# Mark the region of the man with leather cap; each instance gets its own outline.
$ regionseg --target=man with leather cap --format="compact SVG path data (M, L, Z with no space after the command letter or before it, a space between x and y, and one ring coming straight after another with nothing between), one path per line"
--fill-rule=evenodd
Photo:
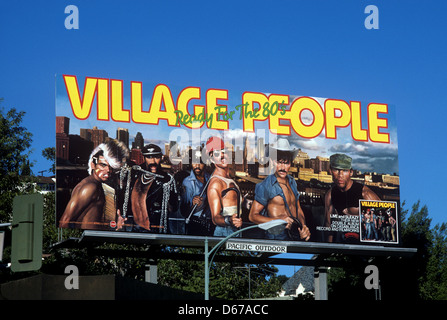
M141 170L134 170L132 181L133 189L131 195L131 202L133 218L136 231L150 232L155 233L169 233L169 216L178 209L179 201L179 194L178 194L175 181L172 175L163 171L161 167L161 162L163 154L160 147L154 144L148 144L142 148L142 153L144 157L144 162L141 166Z

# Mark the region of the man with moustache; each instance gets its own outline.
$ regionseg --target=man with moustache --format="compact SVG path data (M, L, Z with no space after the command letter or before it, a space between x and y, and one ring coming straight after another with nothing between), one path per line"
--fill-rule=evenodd
M110 140L109 142L101 144L93 150L90 156L88 169L89 175L76 185L72 192L71 197L59 222L59 227L72 227L84 229L107 229L108 227L104 215L104 207L106 202L103 185L110 181L113 173L124 165L129 155L129 150L123 143L116 140ZM118 225L121 225L122 221L118 210Z
M133 187L131 197L132 217L135 231L157 233L169 233L169 216L178 209L179 201L179 194L178 194L175 181L172 175L163 171L161 167L161 162L163 154L160 147L154 144L148 144L142 148L142 153L144 157L144 162L139 170L134 170L132 181Z
M239 188L235 181L229 176L229 166L228 151L225 147L223 140L219 137L213 137L209 138L206 144L206 151L211 161L215 168L207 189L207 196L211 214L212 220L215 225L214 236L226 237L242 226L242 221L240 209L242 199Z
M287 223L286 228L279 233L266 232L266 238L276 240L297 240L299 239L307 241L310 239L310 231L306 224L305 218L299 202L299 195L296 182L288 173L292 162L296 155L298 150L291 148L287 139L279 138L269 152L269 155L272 160L275 167L275 173L268 176L262 182L257 184L255 188L255 198L249 214L250 221L259 224L278 219L284 219Z
M333 178L334 184L325 196L325 227L331 227L331 222L341 218L339 216L355 216L359 217L359 200L381 200L371 189L364 185L354 181L351 178L353 174L352 165L352 158L344 154L335 154L330 157L330 172ZM349 232L335 231L328 234L328 242L358 242L360 237L358 232Z
M181 211L183 216L187 218L186 229L187 234L200 235L209 235L210 230L208 224L209 219L211 219L209 206L205 189L210 178L210 174L206 170L206 166L202 159L202 152L200 147L195 150L190 149L189 158L192 168L189 176L184 179L182 183L183 190L181 198Z

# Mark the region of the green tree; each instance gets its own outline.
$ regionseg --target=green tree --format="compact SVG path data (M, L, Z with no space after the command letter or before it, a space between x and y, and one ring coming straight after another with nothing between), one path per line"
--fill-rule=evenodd
M432 241L431 239L432 244L428 251L428 256L426 268L426 274L420 283L420 290L422 298L434 300L447 300L447 226L446 222L441 224L437 224L432 230L431 235Z
M410 248L417 248L417 252L409 264L401 266L401 276L405 278L402 285L406 284L406 293L412 292L412 294L416 296L415 298L423 299L427 298L421 290L427 275L427 266L429 259L433 237L431 227L432 218L429 218L428 209L425 205L420 208L420 201L419 201L412 205L411 213L406 210L401 210L401 216L402 220L401 227L402 229L401 234L403 246Z
M0 200L0 222L7 222L11 220L13 198L17 195L30 192L32 188L30 184L26 184L26 180L24 176L29 176L31 173L31 165L29 161L30 148L32 141L32 134L25 128L21 125L26 112L19 112L14 108L7 111L0 107Z
M54 174L55 174L55 147L47 147L49 148L45 148L42 152L42 156L46 159L50 161L52 161L52 167L48 170Z

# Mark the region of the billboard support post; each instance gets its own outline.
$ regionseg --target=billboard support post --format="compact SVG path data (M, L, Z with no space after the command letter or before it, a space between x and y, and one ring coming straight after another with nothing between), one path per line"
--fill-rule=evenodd
M321 267L321 266L315 268L314 276L314 280L315 284L314 283L315 291L315 300L328 300L327 279L327 267Z
M205 246L205 254L204 252L205 258L205 300L209 300L209 266L208 268L209 260L209 255L208 242L208 238L205 238L205 242L204 240Z
M158 279L158 270L157 261L152 259L150 259L148 263L148 264L145 265L146 268L145 273L145 282L154 283L152 284L157 284L158 282L157 277Z
M381 298L381 288L380 281L377 289L375 289L375 297L377 301L383 300Z

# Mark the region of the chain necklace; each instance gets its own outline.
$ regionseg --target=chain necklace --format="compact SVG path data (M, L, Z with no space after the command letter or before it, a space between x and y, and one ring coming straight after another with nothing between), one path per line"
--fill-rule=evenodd
M141 176L141 181L143 184L147 184L153 181L156 177L163 178L163 176L156 174L146 170L142 169L141 166L135 165L131 167L126 164L120 169L120 189L123 189L123 183L126 178L126 186L124 198L123 211L122 215L124 219L127 215L128 205L130 194L130 187L132 170L138 171L143 173ZM145 183L143 180L145 178L148 182Z

